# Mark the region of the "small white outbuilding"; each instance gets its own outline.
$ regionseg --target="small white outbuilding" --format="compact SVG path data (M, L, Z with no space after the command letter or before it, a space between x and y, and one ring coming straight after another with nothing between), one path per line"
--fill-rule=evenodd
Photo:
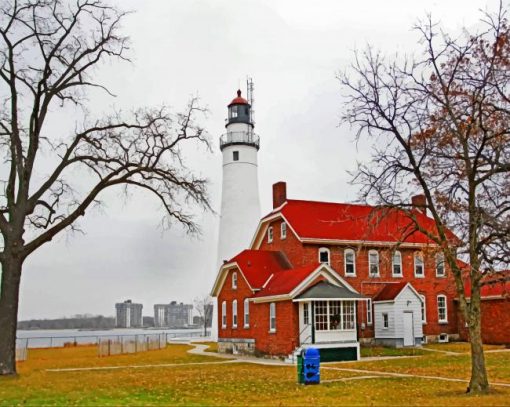
M380 345L397 347L412 346L421 346L423 336L422 321L422 299L420 295L410 283L400 282L402 283L388 283L384 287L376 296L373 300L374 308L374 316L375 342Z

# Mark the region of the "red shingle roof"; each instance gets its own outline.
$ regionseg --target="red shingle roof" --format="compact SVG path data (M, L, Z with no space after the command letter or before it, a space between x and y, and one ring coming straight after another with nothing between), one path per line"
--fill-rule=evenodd
M256 297L261 297L286 294L291 292L314 271L319 267L319 263L309 265L294 269L283 270L275 272L265 287L254 296Z
M395 242L420 243L424 244L433 242L425 234L416 231L412 232L414 228L412 221L403 210L394 208L386 209L365 205L295 200L287 200L286 204L279 210L287 220L298 235L302 238L354 241ZM435 231L435 224L433 220L420 212L413 212L422 227L430 231ZM456 239L453 233L449 232L451 238ZM274 215L273 211L269 216Z
M391 301L395 299L402 290L407 284L407 282L400 282L398 283L390 283L386 284L380 292L374 297L373 301Z
M227 263L237 262L243 274L252 288L260 289L264 283L268 280L269 276L274 273L290 269L291 265L284 253L278 251L256 250L244 250Z

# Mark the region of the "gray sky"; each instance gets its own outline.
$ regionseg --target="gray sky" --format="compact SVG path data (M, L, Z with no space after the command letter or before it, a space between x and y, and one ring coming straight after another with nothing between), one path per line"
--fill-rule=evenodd
M211 137L213 154L203 150L186 152L189 166L210 179L210 192L214 208L219 211L221 183L221 157L217 139L224 131L226 107L240 84L244 92L246 75L252 76L255 83L255 129L262 139L259 157L259 185L263 215L271 210L271 185L278 180L287 181L289 198L337 201L355 201L358 187L349 185L348 170L354 170L357 160L365 160L371 149L366 145L354 145L352 130L338 125L341 108L341 87L334 74L348 66L353 50L369 43L390 54L417 51L416 34L410 28L429 11L450 32L459 33L462 27L478 23L480 7L495 9L497 0L386 0L343 1L333 0L241 0L118 0L121 8L136 11L125 19L123 32L131 37L133 62L104 64L96 75L117 97L113 99L98 93L91 94L91 114L97 115L114 107L128 110L136 106L169 105L176 111L183 109L191 95L198 95L210 112L203 122ZM197 216L203 232L201 238L189 238L177 227L165 232L159 226L163 213L154 197L134 192L127 199L117 190L102 195L103 208L89 212L80 224L85 234L64 234L38 251L27 261L22 279L20 319L69 316L80 313L114 315L114 303L129 298L144 305L144 315L152 315L152 304L174 300L187 302L210 290L215 274L218 217L209 213Z

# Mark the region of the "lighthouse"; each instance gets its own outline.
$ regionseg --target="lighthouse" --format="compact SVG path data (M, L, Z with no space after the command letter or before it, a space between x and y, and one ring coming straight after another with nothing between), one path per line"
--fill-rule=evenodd
M226 132L220 138L220 149L222 153L222 194L216 272L223 263L248 247L260 219L260 207L258 185L258 169L257 156L260 145L258 135L254 134L253 107L253 83L249 79L248 84L248 99L243 98L241 90L237 90L237 95L228 105L228 116L226 120ZM213 339L217 339L217 305L216 300L213 308L212 329L211 335Z

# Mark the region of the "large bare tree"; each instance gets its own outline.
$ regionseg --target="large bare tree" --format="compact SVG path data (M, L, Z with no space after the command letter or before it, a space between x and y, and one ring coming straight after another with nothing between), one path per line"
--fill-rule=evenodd
M359 166L355 179L363 185L363 199L374 199L382 206L407 208L410 219L416 219L409 204L411 195L422 192L426 198L426 206L438 229L433 232L423 230L437 245L455 279L459 307L468 326L471 348L472 369L468 392L485 393L489 388L481 337L481 287L491 274L510 267L510 36L505 8L501 5L496 13L483 13L475 33L467 30L455 37L446 34L430 17L415 27L420 36L422 52L414 56L397 56L389 59L369 47L365 52L357 52L352 67L338 77L348 95L343 120L357 128L358 143L369 139L374 146L371 162ZM461 241L453 246L448 230L454 231ZM459 257L469 262L466 270L457 261Z
M75 227L75 223L98 198L101 192L115 186L142 188L158 198L165 211L165 220L178 222L191 232L197 231L190 205L209 208L205 179L193 175L183 161L182 147L189 142L207 143L202 129L197 125L196 114L202 111L193 99L182 114L172 114L164 108L153 109L143 108L127 115L116 113L97 119L90 118L85 107L90 88L109 91L94 79L92 73L98 64L114 59L127 59L128 41L118 30L124 13L101 0L8 0L0 2L0 149L3 160L0 173L0 230L3 241L0 257L2 267L0 301L0 375L16 374L15 345L20 279L24 262L30 255L61 232ZM61 136L49 122L54 123L66 115L75 117L75 129Z
M204 337L208 336L207 335L207 327L211 326L211 322L213 309L213 299L208 295L203 295L194 299L194 307L197 312L200 319L200 322L203 327L204 331Z

